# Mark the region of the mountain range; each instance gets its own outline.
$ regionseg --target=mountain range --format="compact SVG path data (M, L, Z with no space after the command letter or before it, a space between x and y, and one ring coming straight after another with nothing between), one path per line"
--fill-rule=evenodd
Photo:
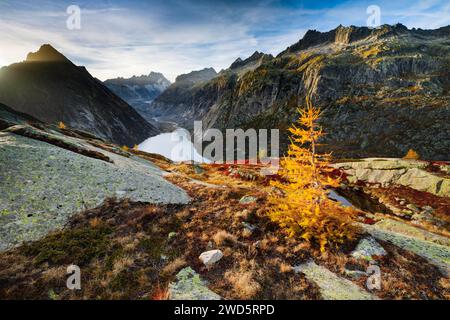
M61 122L72 128L89 132L109 141L122 145L131 145L142 142L149 137L158 134L159 130L146 121L130 106L110 90L99 80L91 76L85 68L77 66L50 45L43 45L36 53L29 53L26 60L0 69L0 102L19 112L25 113L39 120L49 123L57 123Z
M432 30L413 29L397 24L376 28L339 26L327 32L310 30L297 42L275 56L257 51L248 58L238 58L228 68L217 73L213 68L207 68L178 76L172 85L161 73L152 72L146 76L110 79L103 83L91 76L85 68L77 66L50 45L43 45L37 52L28 54L26 60L0 69L0 102L16 110L48 123L63 122L70 127L89 132L114 143L132 145L173 127L172 122L192 131L194 120L202 120L204 129L251 128L280 129L282 152L289 142L287 128L298 118L298 107L305 106L305 97L310 97L311 101L323 111L321 122L327 134L323 142L322 149L342 158L379 157L400 157L413 148L424 159L445 160L449 158L450 142L450 26Z
M162 73L154 72L150 72L148 75L134 76L130 78L123 78L121 77L107 80L103 82L108 88L132 106L145 118L148 116L148 105L168 87L171 85L170 81L166 79Z
M180 78L151 103L150 113L176 122L191 130L194 120L202 120L205 128L279 128L284 151L288 142L287 129L298 116L297 107L305 105L305 97L309 96L314 104L323 110L322 124L327 133L323 149L333 152L337 157L402 156L411 148L417 151L422 157L430 159L448 159L450 147L450 75L450 26L433 30L409 29L400 24L376 28L340 26L328 32L309 30L302 39L274 57L257 51L247 59L238 59L227 69L199 80L186 83Z

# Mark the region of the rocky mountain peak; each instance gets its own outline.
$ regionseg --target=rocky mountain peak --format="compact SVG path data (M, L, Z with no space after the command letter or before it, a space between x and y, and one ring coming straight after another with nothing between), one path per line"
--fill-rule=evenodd
M191 82L195 83L203 81L207 81L217 76L217 73L214 68L210 67L211 68L205 68L201 70L195 71L193 71L189 73L180 75L177 77L175 82Z
M166 78L165 77L162 73L156 72L151 71L147 77L149 80L154 82L161 83L167 85L167 86L171 84L169 80Z
M25 113L41 121L48 123L57 123L62 122L71 128L88 132L108 141L123 145L133 145L141 142L151 136L159 133L158 129L146 121L130 106L111 91L100 81L91 76L86 68L77 66L50 45L45 44L36 52L28 54L26 61L13 64L0 70L0 102L19 112Z
M281 55L287 52L289 53L307 49L315 46L329 44L327 43L347 44L374 36L378 38L383 37L402 34L409 31L407 27L399 23L394 25L383 25L377 28L350 26L346 26L340 25L336 28L326 32L323 32L315 30L308 30L303 37L296 43L288 48L279 55Z
M70 62L66 57L49 44L45 44L40 47L38 51L28 53L26 60L26 62Z
M135 75L130 78L119 77L112 79L105 80L105 84L131 85L161 85L165 88L171 84L169 80L161 73L152 71L147 75L143 75L137 76Z
M262 52L256 51L251 55L251 56L244 60L243 60L240 58L238 58L231 64L230 69L235 69L239 67L243 66L251 62L257 61L262 58L267 57L273 57L270 55L268 55Z

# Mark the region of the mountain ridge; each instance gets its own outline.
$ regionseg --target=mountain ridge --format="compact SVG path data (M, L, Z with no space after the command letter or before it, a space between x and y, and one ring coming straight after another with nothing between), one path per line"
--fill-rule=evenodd
M106 80L104 83L109 89L115 93L129 104L146 120L151 123L153 122L152 117L148 113L148 104L152 101L168 88L172 83L161 73L152 71L148 75L134 76L127 78L120 77Z
M0 69L0 102L16 110L30 115L39 120L50 123L64 122L67 126L92 133L112 142L128 145L139 143L151 136L156 134L160 131L146 121L130 106L112 92L97 79L93 78L85 67L79 67L74 64L50 45L43 45L37 52L28 54L26 61L13 64Z
M309 96L314 103L325 111L321 122L328 134L324 140L326 151L333 151L336 157L372 157L381 156L402 157L411 147L427 159L448 159L450 146L449 126L444 119L450 116L450 77L448 71L450 65L449 26L433 30L408 29L402 25L384 26L377 29L362 27L338 27L327 32L310 31L298 42L277 55L247 69L241 65L244 60L237 60L240 72L232 68L222 71L212 79L182 91L167 91L151 104L151 110L192 130L194 120L202 120L204 129L213 128L224 130L228 128L280 128L282 147L285 151L288 142L287 129L297 118L297 106L305 106L305 97Z

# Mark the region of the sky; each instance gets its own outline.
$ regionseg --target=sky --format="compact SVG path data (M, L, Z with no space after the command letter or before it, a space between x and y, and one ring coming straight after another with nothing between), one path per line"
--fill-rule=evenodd
M228 67L237 57L246 58L256 50L275 55L300 39L308 29L327 31L341 25L367 26L371 13L366 9L373 4L380 8L380 24L402 23L410 28L432 29L450 25L450 1L444 0L316 1L298 1L264 0L260 1L212 0L166 0L143 1L105 0L87 1L41 0L23 1L0 0L0 67L24 60L28 52L36 51L43 43L49 43L78 65L85 65L92 75L102 80L110 78L147 74L151 71L161 72L172 82L177 75L212 66L218 71ZM80 10L80 19L74 19L73 11L67 12L70 5L76 5Z

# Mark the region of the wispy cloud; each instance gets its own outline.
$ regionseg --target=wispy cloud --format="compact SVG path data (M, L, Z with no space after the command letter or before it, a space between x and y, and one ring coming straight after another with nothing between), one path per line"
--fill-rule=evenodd
M85 65L92 74L103 80L112 77L147 73L151 70L162 72L172 80L180 73L211 66L219 70L227 67L239 56L246 57L256 50L276 54L301 38L307 29L329 30L340 24L364 25L367 17L366 10L371 1L350 2L338 1L325 5L310 1L289 2L281 1L186 1L177 0L141 2L126 1L78 1L82 11L82 30L70 30L66 28L66 7L72 3L46 0L42 1L0 2L0 64L7 64L22 60L29 51L35 51L42 43L51 43L77 64ZM434 28L450 24L450 5L445 1L404 1L398 2L383 0L379 5L382 11L382 23L402 22L409 27Z

